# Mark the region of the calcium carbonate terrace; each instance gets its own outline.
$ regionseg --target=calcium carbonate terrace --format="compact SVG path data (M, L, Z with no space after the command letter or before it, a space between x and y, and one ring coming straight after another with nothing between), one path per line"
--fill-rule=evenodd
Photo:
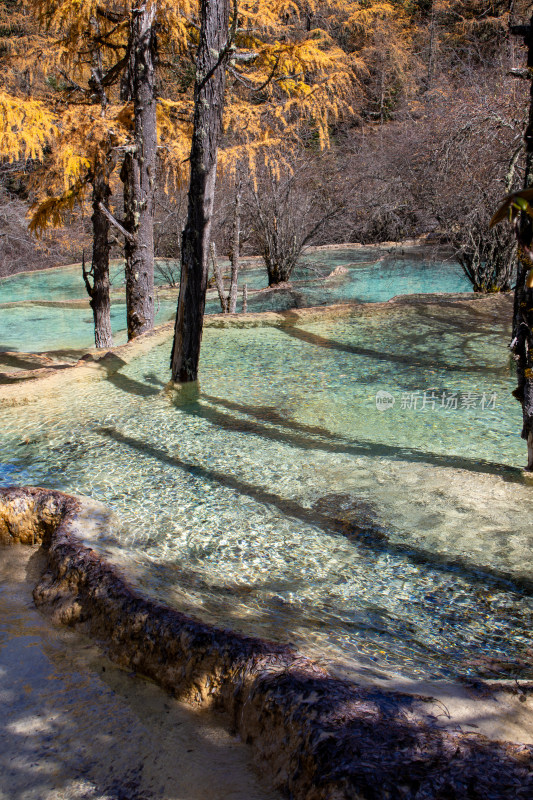
M372 250L340 249L312 253L290 289L250 294L249 311L278 313L209 321L204 333L200 383L179 393L167 393L171 329L155 338L153 346L126 360L117 349L104 377L48 382L25 406L0 405L3 446L0 458L0 483L46 486L93 497L108 509L89 537L92 546L105 553L142 589L203 620L275 640L295 642L302 651L346 673L362 669L375 676L393 671L409 677L530 675L520 661L533 644L530 628L532 601L530 491L521 470L526 455L520 436L520 408L510 395L514 382L507 349L511 302L508 297L475 298L455 264L429 261L418 251L390 255ZM21 275L0 282L1 326L4 384L17 376L17 353L65 349L67 332L77 351L91 344L91 317L73 269ZM176 290L160 289L160 322L171 318ZM265 279L258 269L243 272L242 280L259 289ZM116 283L115 330L123 326L123 298ZM451 291L457 294L406 297L387 303L392 296ZM320 281L337 266L344 264L348 272ZM326 304L358 301L349 308L327 310ZM299 310L305 306L323 306L315 313ZM207 310L215 313L217 301L212 295Z

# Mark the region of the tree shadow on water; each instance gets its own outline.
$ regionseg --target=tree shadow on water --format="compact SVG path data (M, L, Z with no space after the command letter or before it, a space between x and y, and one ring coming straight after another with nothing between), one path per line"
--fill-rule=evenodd
M228 473L185 461L156 446L122 433L111 427L98 427L97 431L102 435L137 451L146 456L180 469L203 480L213 482L247 496L260 503L274 506L287 516L295 518L305 523L319 528L328 535L342 535L370 553L386 552L404 558L414 564L423 565L440 572L460 576L474 585L483 586L489 583L505 590L520 591L528 595L533 595L533 580L520 576L511 576L504 571L494 567L473 565L463 556L437 553L409 544L390 541L385 532L378 527L364 522L361 526L354 523L346 529L345 522L322 512L316 508L306 508L295 500L283 497L263 487L252 484Z
M194 383L182 386L182 395L175 397L174 404L186 413L203 418L211 423L228 430L254 434L304 449L313 449L357 455L391 458L414 463L426 463L431 465L496 475L507 481L524 483L522 469L491 461L449 454L441 454L365 440L354 440L319 426L302 424L289 419L270 406L252 406L201 393L198 384ZM121 374L116 368L109 372L105 379L123 392L142 397L159 396L165 384L152 372L145 375L145 383ZM258 422L242 419L205 406L198 401L202 398L209 402L256 418ZM289 430L279 431L265 426L263 421ZM326 442L308 438L313 435L330 441Z
M507 481L524 483L522 470L486 460L446 454L441 454L365 440L354 440L332 432L326 428L298 423L281 414L270 406L252 406L202 394L202 398L213 404L224 406L230 410L257 418L257 422L230 415L200 403L190 398L179 407L185 413L205 419L211 423L227 430L255 434L267 439L281 442L305 450L314 449L326 452L359 456L382 457L415 463L425 463L436 466L496 475ZM265 422L287 429L282 431L266 426ZM321 437L321 441L309 436Z
M125 392L141 397L155 396L160 394L160 390L153 385L135 380L119 372L114 373L106 376L106 380L118 389Z
M431 358L409 353L397 353L385 348L381 350L349 344L326 338L314 333L298 327L296 323L300 321L296 314L286 311L281 313L284 317L287 324L279 326L277 330L289 336L321 348L331 349L384 362L390 362L430 369L438 369L450 372L459 372L491 374L505 374L508 370L507 364L497 367L479 364L448 364L441 358Z

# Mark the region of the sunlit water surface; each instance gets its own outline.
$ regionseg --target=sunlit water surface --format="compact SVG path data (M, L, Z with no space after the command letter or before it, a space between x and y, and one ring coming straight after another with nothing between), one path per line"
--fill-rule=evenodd
M308 252L294 274L291 288L273 291L256 291L267 286L266 270L255 263L241 271L239 282L241 288L246 283L249 289L248 310L256 312L322 305L357 300L368 302L384 301L400 294L446 292L470 292L471 288L457 263L443 259L422 248L390 252L367 248L344 248L333 250L317 250ZM79 265L69 267L19 274L0 280L0 351L38 352L91 347L94 343L93 320ZM115 345L126 342L126 314L123 267L122 263L113 263L111 269L111 323ZM156 325L175 318L178 289L162 288L156 288ZM174 262L156 261L156 281L161 285L168 275L168 264L178 276L178 265ZM208 314L220 313L220 304L216 291L210 290L205 307ZM346 272L324 280L338 266L346 266ZM242 309L242 296L239 294L238 311ZM226 275L226 290L230 282Z
M508 332L499 307L491 313L480 304L441 301L358 308L352 315L305 322L288 313L283 327L205 329L199 387L174 398L166 394L170 339L102 381L78 384L38 404L0 410L2 440L0 482L49 486L95 497L115 512L114 524L96 543L143 589L202 619L273 639L294 642L305 652L344 667L361 661L369 670L392 669L411 676L483 675L494 660L514 663L505 674L525 674L518 663L533 645L531 630L531 492L517 467L525 461L518 404L510 398L512 380L506 347ZM377 391L390 393L395 405L381 411L375 406Z

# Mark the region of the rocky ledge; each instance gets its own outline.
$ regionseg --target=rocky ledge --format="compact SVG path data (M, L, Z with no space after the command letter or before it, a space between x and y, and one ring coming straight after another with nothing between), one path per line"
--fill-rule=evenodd
M112 565L80 542L83 501L62 493L38 488L0 488L0 543L41 544L47 555L47 567L34 591L34 601L60 623L80 626L101 643L114 661L156 681L177 697L198 705L214 705L227 712L233 729L252 746L257 762L271 774L273 783L296 800L397 800L524 799L533 797L533 746L492 741L480 735L445 731L422 709L421 697L365 687L335 678L292 648L209 626L148 598L131 588Z

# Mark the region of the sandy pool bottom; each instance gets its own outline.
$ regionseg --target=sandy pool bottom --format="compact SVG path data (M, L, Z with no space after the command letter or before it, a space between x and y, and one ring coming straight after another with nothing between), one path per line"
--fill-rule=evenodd
M271 790L251 765L249 749L226 731L218 715L197 712L172 698L152 683L117 668L87 639L74 631L53 626L34 607L31 592L42 565L42 555L37 548L10 547L0 549L0 800L190 800L276 800L280 796Z

